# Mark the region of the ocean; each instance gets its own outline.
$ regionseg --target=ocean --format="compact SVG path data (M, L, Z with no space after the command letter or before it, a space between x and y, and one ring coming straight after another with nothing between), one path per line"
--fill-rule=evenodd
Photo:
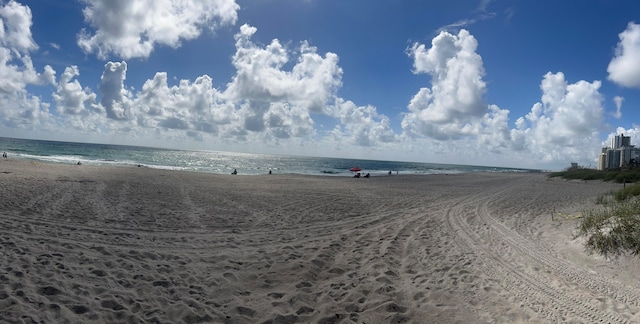
M239 175L257 175L266 174L270 171L275 174L292 174L338 176L352 176L351 168L360 167L363 173L369 173L373 176L386 174L390 171L394 174L445 174L479 172L530 172L538 170L479 166L368 160L259 154L210 151L193 151L131 146L20 139L0 137L0 151L7 152L9 158L13 158L54 163L98 165L133 166L142 166L160 169L189 171L222 174L230 174L235 168Z

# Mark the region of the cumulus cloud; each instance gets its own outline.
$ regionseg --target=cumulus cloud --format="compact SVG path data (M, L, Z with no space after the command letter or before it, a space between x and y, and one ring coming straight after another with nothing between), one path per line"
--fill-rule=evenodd
M4 47L14 49L23 54L27 53L38 48L38 47L31 35L32 16L30 8L27 6L22 5L12 0L0 7L0 17L1 21L0 28L0 44Z
M599 90L601 85L600 81L587 82L583 80L570 84L566 81L564 74L560 72L554 74L550 72L544 76L540 86L542 93L541 101L534 104L529 113L516 122L517 128L511 131L514 142L514 148L525 150L543 161L550 161L570 158L583 161L591 159L598 148L599 134L603 127L604 116L603 97Z
M630 22L625 30L619 34L619 41L615 50L615 54L608 66L607 70L609 74L608 79L622 86L640 88L640 25Z
M378 113L375 107L370 105L364 106L358 106L351 101L346 101L339 97L336 102L336 112L340 120L340 124L333 131L334 138L339 134L342 142L346 142L358 146L363 146L370 147L379 144L394 142L398 140L397 136L392 130L388 117Z
M124 88L124 80L126 79L127 63L123 61L121 62L109 62L105 64L105 68L101 77L101 82L99 86L102 96L100 104L105 108L107 117L116 120L126 120L134 117L130 115L131 107L130 92Z
M137 95L133 105L138 110L137 121L139 125L147 127L161 127L170 129L198 131L208 133L217 133L219 125L229 124L234 111L233 107L223 101L218 91L214 88L212 79L206 75L198 77L193 83L188 80L181 80L178 85L169 87L167 72L157 72L153 79L145 81L141 91Z
M48 65L41 74L35 70L27 52L38 47L23 41L31 38L29 29L4 28L0 38L0 121L11 127L26 129L36 127L43 130L74 128L89 133L103 133L184 141L212 139L218 144L240 142L278 144L286 151L290 144L334 146L334 150L360 148L365 152L394 147L404 151L421 153L411 158L422 159L428 154L435 152L451 161L466 155L483 154L486 158L472 163L497 164L503 157L513 161L556 162L592 160L599 147L604 113L599 81L569 83L562 73L546 73L540 85L541 97L529 113L516 119L514 128L509 128L509 111L485 101L486 85L483 80L485 73L482 59L476 51L479 43L465 29L454 35L443 31L433 39L430 47L415 43L406 52L413 60L413 73L429 77L430 86L421 88L411 99L402 118L402 135L395 133L390 118L378 112L375 106L358 104L338 96L343 73L336 53L319 54L317 48L304 41L295 46L282 44L277 38L264 45L251 40L258 29L244 24L235 37L236 51L231 60L236 72L226 86L216 90L210 76L206 75L172 84L166 72L157 72L138 89L126 86L128 65L126 61L106 63L96 93L78 82L80 71L76 66L67 67L56 83L56 72ZM131 33L132 27L125 24L121 35L134 35L129 57L149 55L138 47L160 44L177 44L191 34L177 34L176 42L153 40L147 30ZM49 111L49 104L26 92L27 84L56 85L52 96L57 109ZM115 14L128 5L140 5L140 1L97 2L85 0L91 9L110 7ZM89 49L105 55L127 49L114 47L118 40L114 38L113 44L91 45ZM23 30L25 34L5 37L9 30ZM99 41L101 28L86 41ZM616 97L617 113L623 97ZM28 20L22 25L30 26L30 14ZM212 0L201 5L213 5ZM18 8L17 12L29 12Z
M402 121L404 135L415 139L428 138L433 151L442 149L439 143L447 143L442 154L459 154L463 152L480 156L490 154L496 159L527 160L551 164L557 161L591 161L599 146L599 135L604 123L603 97L599 92L601 81L588 82L583 80L573 83L567 82L563 73L547 73L540 84L541 100L533 105L529 113L516 119L514 128L509 127L509 111L484 101L486 89L482 59L476 52L478 42L467 31L461 30L456 36L443 31L433 39L430 47L417 43L408 49L408 54L414 61L414 73L430 75L431 87L423 87L412 98Z
M96 103L96 94L87 88L83 89L79 81L74 78L80 75L79 70L77 66L66 67L64 72L61 76L56 88L56 92L52 95L59 113L75 115L84 114L93 111L100 111L99 107Z
M30 28L32 24L32 16L29 7L20 4L14 1L9 2L0 6L0 93L8 95L13 95L20 92L24 92L27 84L54 84L55 72L50 66L46 66L43 74L38 73L34 67L29 53L38 48L32 37Z
M91 105L96 96L88 89L83 89L74 78L80 73L75 67L68 68L61 78L55 96L59 111L68 115L76 115L84 113L87 106L101 113L110 127L139 131L144 129L182 132L193 139L202 139L201 133L206 133L222 138L244 141L257 139L266 142L277 143L281 140L293 138L309 138L316 135L312 113L323 114L337 118L343 115L343 109L335 104L337 98L335 94L341 83L342 70L339 66L337 55L329 53L322 56L317 53L317 49L304 42L294 50L286 49L277 39L265 46L254 44L249 38L258 30L245 24L236 36L237 50L232 61L237 70L232 80L222 92L214 88L212 78L206 75L198 77L195 81L181 80L178 84L170 86L166 72L157 72L153 78L146 81L136 94L126 88L127 62L108 62L105 66L99 86L101 100L97 105ZM387 122L377 126L372 137L387 140ZM368 117L369 123L375 119L381 120L386 117L377 115L371 106L372 115ZM290 70L283 67L290 61L294 63Z
M504 120L503 116L507 113L495 108L490 109L484 98L486 86L483 80L484 72L482 58L476 53L477 45L476 39L465 30L461 30L456 36L447 32L442 32L432 40L431 47L427 48L424 44L415 43L408 51L408 55L414 59L414 74L428 74L431 78L431 88L423 87L411 100L408 106L409 112L403 117L402 126L405 132L412 136L426 136L437 140L456 139L480 136L486 137L488 132L496 129L485 127ZM497 130L504 133L503 129L507 125L501 125Z
M96 102L97 95L89 88L83 88L79 81L75 78L81 75L77 66L71 66L66 68L60 77L59 81L56 86L56 91L52 95L58 114L64 117L64 127L66 131L72 129L76 131L98 133L108 126L108 120L105 120L105 111L102 105Z
M347 139L341 143L347 142L360 146L372 146L378 143L385 143L397 140L396 136L391 128L389 118L378 113L374 106L358 106L352 102L338 97L336 93L342 84L342 68L338 65L339 59L335 53L318 54L317 49L304 40L295 50L289 50L276 39L264 46L255 43L250 39L258 30L254 27L244 24L236 36L236 51L232 61L237 71L222 96L239 107L237 114L243 121L241 126L244 131L264 133L264 138L275 140L294 137L310 137L317 134L311 114L323 115L337 119L339 123L332 132ZM284 68L292 63L290 70ZM243 137L247 132L239 132Z
M263 48L250 39L258 30L254 27L244 24L236 36L236 52L231 60L237 72L224 92L224 98L239 107L238 115L242 116L244 129L253 132L267 132L273 139L314 135L311 113L328 114L328 108L341 84L342 70L338 64L338 56L333 53L327 53L323 56L317 53L317 49L303 41L297 50L298 56L291 70L285 70L284 66L292 61L290 56L294 53L283 46L277 38Z
M18 129L53 129L53 116L48 112L49 104L41 101L39 97L32 96L25 88L29 85L55 84L55 71L48 65L44 67L44 72L38 73L34 67L29 53L38 48L31 34L32 17L30 8L13 1L0 4L0 120L6 126Z
M85 21L91 25L95 31L82 30L77 37L77 43L86 53L97 53L99 58L106 59L110 53L124 59L139 57L147 58L157 44L169 46L175 48L181 46L181 41L195 39L201 34L202 28L207 27L212 31L224 25L232 25L236 23L239 7L234 0L121 0L113 1L91 0L81 0L87 5L83 10Z
M233 64L237 71L231 83L228 84L225 94L227 98L235 100L249 100L253 102L265 102L284 101L303 108L311 112L323 113L329 100L334 96L336 91L341 85L342 70L338 64L338 56L333 53L326 53L324 57L318 54L316 48L303 41L300 46L297 61L290 71L284 70L284 65L290 62L289 51L276 39L264 47L259 46L251 41L251 37L255 34L257 28L244 24L240 29L240 33L236 34L236 52L233 57Z

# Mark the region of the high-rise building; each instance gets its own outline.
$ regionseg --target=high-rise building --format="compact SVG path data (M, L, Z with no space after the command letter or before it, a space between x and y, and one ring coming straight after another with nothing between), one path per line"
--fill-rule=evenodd
M616 169L620 167L620 160L621 162L620 156L621 158L620 150L612 149L613 150L608 150L606 155L607 161L607 169Z
M606 169L607 157L606 152L604 152L600 154L598 158L598 170L602 170L601 171Z
M640 160L640 149L631 144L631 137L620 134L611 139L611 148L603 148L598 158L598 170L615 169L629 166L633 164L637 165Z
M613 139L612 137L611 149L618 149L623 147L627 147L631 146L630 143L630 136L624 136L624 134L620 134L622 135L616 135Z

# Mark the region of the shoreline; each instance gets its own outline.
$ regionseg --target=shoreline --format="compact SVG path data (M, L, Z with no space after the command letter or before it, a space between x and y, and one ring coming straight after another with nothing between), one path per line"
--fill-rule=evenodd
M266 174L270 169L275 173L286 173L312 175L350 175L349 168L359 167L373 175L382 175L389 171L414 174L421 174L490 171L529 171L531 170L509 167L481 166L420 162L373 160L352 158L299 156L226 152L218 151L199 151L115 145L11 139L0 138L0 143L9 154L9 159L22 159L39 162L69 164L76 164L80 162L84 165L117 165L132 166L143 165L157 169L174 170L189 170L217 174L229 174L236 168L242 175L253 175Z
M572 237L578 219L551 219L553 210L569 215L592 207L597 196L620 186L616 184L549 179L545 173L473 173L423 176L409 175L373 177L369 179L302 175L238 176L146 168L32 163L8 159L0 162L0 228L0 310L0 320L59 322L118 322L311 323L532 322L640 321L640 281L635 274L640 262L630 256L611 261L586 253L579 240Z
M228 172L216 172L192 170L180 167L163 166L138 163L106 163L91 161L79 164L76 162L59 162L18 157L11 157L8 159L3 159L2 162L15 166L34 164L38 164L54 166L68 166L94 168L143 168L161 171L174 172L188 172L200 174L217 175L231 175L232 169ZM448 170L452 172L435 172L431 173L402 170L393 170L391 174L387 174L388 171L379 170L370 172L364 171L361 174L371 173L371 177L406 176L458 175L480 173L480 174L507 173L540 174L548 174L554 171L549 171L533 169L523 169L500 167L494 167L498 169L505 169L502 171L466 171ZM354 173L345 171L344 173L323 171L312 173L285 172L281 170L273 171L271 175L268 168L263 171L265 172L255 173L255 169L245 173L241 168L236 175L245 176L258 176L267 175L290 176L311 176L326 177L349 178L353 177ZM477 166L457 165L466 167L495 168L486 166Z

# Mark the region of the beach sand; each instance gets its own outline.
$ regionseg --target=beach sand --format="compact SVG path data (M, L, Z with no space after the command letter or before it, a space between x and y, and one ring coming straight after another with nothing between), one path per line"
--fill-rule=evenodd
M637 259L630 256L611 261L585 252L581 240L574 238L578 212L591 208L598 195L621 186L617 184L549 179L545 174L511 173L412 176L400 175L356 179L343 177L287 175L235 176L156 170L151 168L61 165L2 159L0 169L0 322L52 323L109 322L118 323L534 323L640 322L640 284Z

